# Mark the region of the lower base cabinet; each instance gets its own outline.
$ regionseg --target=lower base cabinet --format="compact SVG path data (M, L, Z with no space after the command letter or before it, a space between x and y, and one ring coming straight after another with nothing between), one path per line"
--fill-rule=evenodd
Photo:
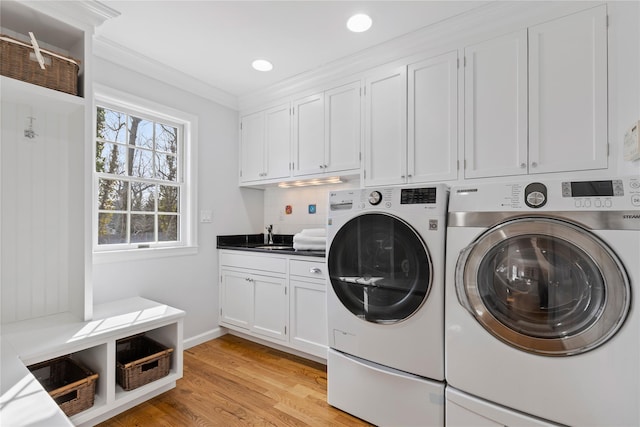
M220 303L219 324L233 330L285 346L325 359L327 349L325 260L309 260L299 256L288 256L276 254L260 254L230 250L221 250L219 255L220 263Z

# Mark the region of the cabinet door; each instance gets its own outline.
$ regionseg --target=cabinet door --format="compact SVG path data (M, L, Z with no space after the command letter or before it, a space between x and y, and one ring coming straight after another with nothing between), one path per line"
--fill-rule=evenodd
M247 274L226 270L222 270L221 274L220 293L220 323L232 325L247 329L249 329L252 322L253 292L253 283Z
M270 179L286 178L290 175L290 166L291 127L290 106L288 103L270 109L265 111L265 174L265 178Z
M266 276L252 275L250 280L253 284L253 323L251 329L253 333L285 341L287 340L287 329L289 305L285 279Z
M455 51L408 66L408 137L407 172L408 182L414 183L453 179L457 179L457 68L458 57Z
M294 133L293 154L293 176L306 175L323 173L326 167L324 143L325 145L324 124L324 94L320 93L294 101L293 106Z
M326 358L326 354L328 343L326 297L326 290L324 284L301 281L292 278L290 282L291 288L291 335L290 342L297 348L320 357Z
M264 162L265 132L264 112L258 112L241 118L240 162L240 182L248 182L263 179L265 168Z
M607 39L606 6L601 6L529 28L529 94L530 98L529 121L529 173L607 168Z
M361 137L361 85L358 81L325 92L325 157L327 165L326 172L339 172L360 169Z
M407 80L406 65L381 72L366 79L365 84L365 101L366 105L365 122L365 186L400 184L406 182L406 156Z
M527 38L526 29L487 41L465 48L465 92L464 97L465 131L464 142L465 178L527 174Z

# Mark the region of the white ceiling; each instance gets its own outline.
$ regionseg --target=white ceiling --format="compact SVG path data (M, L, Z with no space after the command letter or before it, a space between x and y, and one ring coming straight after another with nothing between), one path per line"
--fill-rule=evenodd
M96 30L97 39L131 50L152 60L168 66L234 96L242 96L308 71L315 70L366 49L483 5L485 1L250 1L101 0L104 4L120 12L120 16L108 20ZM352 33L346 29L346 21L353 13L368 13L373 19L373 27L366 33ZM258 58L269 59L275 66L269 73L254 71L250 62Z

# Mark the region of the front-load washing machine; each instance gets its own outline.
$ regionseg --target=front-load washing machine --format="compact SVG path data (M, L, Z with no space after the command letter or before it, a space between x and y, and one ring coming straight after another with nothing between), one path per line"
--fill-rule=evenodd
M429 186L347 190L330 193L327 232L329 285L327 291L329 349L328 358L328 400L331 405L378 425L444 425L444 260L448 188L443 184Z
M579 426L636 426L640 424L640 299L637 292L640 285L640 177L627 177L622 179L480 184L451 189L449 206L447 248L446 336L446 381L454 388L499 405L555 423Z

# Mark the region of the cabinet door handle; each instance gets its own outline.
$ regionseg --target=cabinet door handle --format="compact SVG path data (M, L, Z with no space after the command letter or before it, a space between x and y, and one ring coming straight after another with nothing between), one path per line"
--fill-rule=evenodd
M310 268L309 272L315 274L320 274L322 272L320 268L314 267L312 268Z
M525 164L524 162L520 164L520 168L524 169L525 167L526 169L526 162Z
M534 169L535 168L538 166L537 162L532 162L531 165Z

